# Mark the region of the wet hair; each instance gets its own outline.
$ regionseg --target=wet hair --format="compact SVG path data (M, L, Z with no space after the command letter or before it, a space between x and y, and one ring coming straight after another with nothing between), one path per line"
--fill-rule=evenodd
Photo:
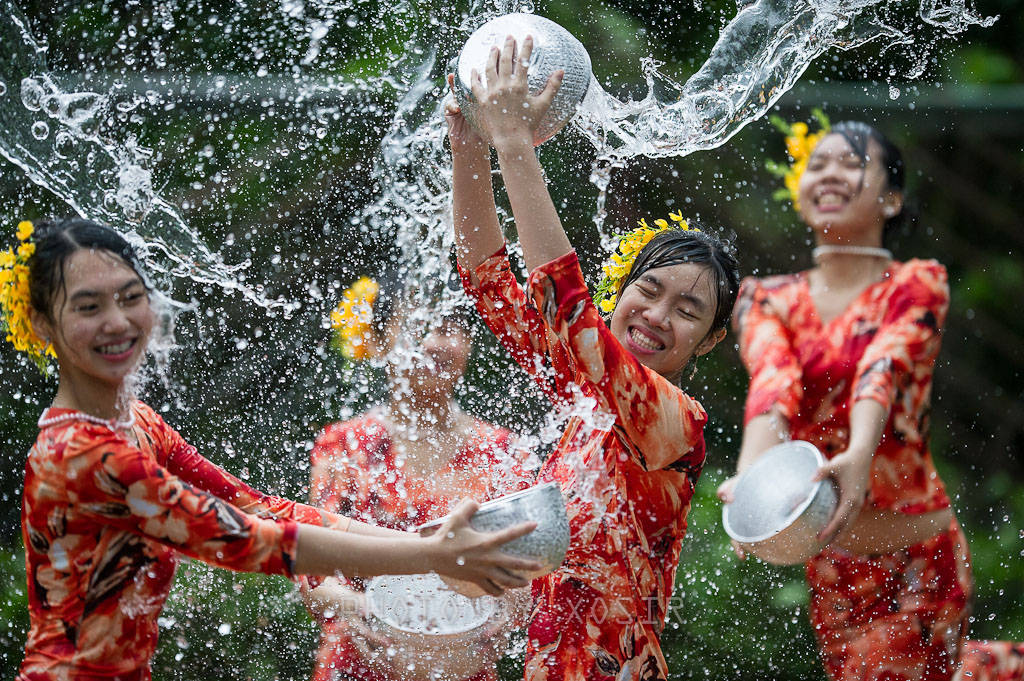
M29 273L30 302L34 309L50 318L53 305L59 293L65 290L65 266L69 258L80 250L89 249L106 251L120 258L145 282L139 262L133 247L115 230L90 220L79 218L56 219L35 223L34 237L35 251L28 262Z
M715 293L715 308L710 333L727 327L739 291L739 274L738 263L729 246L717 237L702 228L701 231L693 230L670 229L659 233L638 253L630 270L619 290L623 291L647 271L652 269L688 263L704 266L713 277L713 289Z
M874 140L883 153L879 160L885 172L887 189L891 191L904 192L906 172L902 154L897 146L876 128L862 121L843 121L832 126L828 134L837 134L843 137L856 155L863 163L867 163L869 142ZM902 210L894 216L886 219L883 231L883 242L888 242L904 225L908 220L906 210Z
M373 307L372 324L374 331L379 337L383 337L389 325L396 315L401 313L403 307L409 303L410 297L408 289L409 277L404 270L396 268L386 271L377 278L379 289ZM459 305L445 311L442 321L453 322L468 336L472 336L472 318L466 306ZM447 289L462 290L457 275L452 275L446 282Z

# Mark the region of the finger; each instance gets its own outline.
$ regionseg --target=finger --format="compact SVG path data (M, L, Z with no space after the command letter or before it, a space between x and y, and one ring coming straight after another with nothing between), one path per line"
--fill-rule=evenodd
M497 46L493 46L489 52L485 72L489 84L494 84L497 80L499 61L501 55L501 51Z
M519 588L527 586L530 584L529 580L519 575L504 569L500 567L496 567L491 573L490 579L495 583L506 589L513 588Z
M514 64L516 48L516 43L515 38L511 35L507 35L501 54L500 62L498 65L498 73L503 76L511 78L514 74Z
M532 35L527 35L523 40L521 52L517 57L517 70L521 73L523 78L525 78L528 70L528 68L534 47L534 40Z
M849 516L851 505L847 499L843 498L838 505L837 509L829 523L818 533L818 537L819 541L823 541L827 544L831 542L835 537L844 527Z
M537 527L537 523L533 521L528 521L515 526L491 533L487 544L491 546L498 546L530 533Z
M478 510L479 504L473 500L467 498L458 503L453 511L449 514L450 522L454 521L460 524L467 524L472 515Z
M447 73L446 81L452 94L454 95L455 89L455 84L454 86L455 78L455 73Z
M545 109L549 107L561 86L565 74L564 70L559 69L549 76L544 88L536 97L536 105L541 108Z
M470 83L470 87L475 100L478 101L483 101L484 91L484 84L481 73L475 68L471 70Z
M739 560L745 560L746 554L741 544L735 540L731 540L731 544L734 551Z
M541 563L533 560L514 556L498 552L498 557L493 563L494 566L514 574L526 574L539 572L544 567Z
M812 481L816 482L824 479L833 475L832 465L826 464L817 469L815 473L812 477Z

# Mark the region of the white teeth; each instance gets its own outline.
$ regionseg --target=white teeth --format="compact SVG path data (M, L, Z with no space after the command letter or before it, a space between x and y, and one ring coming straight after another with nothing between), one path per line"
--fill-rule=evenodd
M630 330L630 338L635 344L644 349L655 351L664 349L664 346L655 342L635 328Z
M98 351L102 354L120 354L127 351L131 347L133 342L131 339L118 344L100 346Z

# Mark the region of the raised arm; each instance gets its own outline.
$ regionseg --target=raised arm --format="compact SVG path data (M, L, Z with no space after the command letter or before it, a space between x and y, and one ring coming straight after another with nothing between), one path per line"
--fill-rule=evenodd
M553 74L541 92L537 96L530 95L527 84L527 65L533 49L532 36L526 38L518 55L515 40L509 35L502 49L492 48L485 71L486 84L478 71L473 71L471 86L478 107L476 115L485 135L495 148L522 247L525 264L530 271L567 253L572 249L550 196L533 145L533 132L548 109L564 75L561 70Z

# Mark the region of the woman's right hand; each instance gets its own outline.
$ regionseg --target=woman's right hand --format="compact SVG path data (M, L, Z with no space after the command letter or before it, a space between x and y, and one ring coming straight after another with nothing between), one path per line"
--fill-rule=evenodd
M536 529L536 522L524 523L492 533L484 533L473 530L468 521L479 507L475 501L463 500L436 531L423 541L433 542L436 549L432 569L442 575L477 585L487 594L499 596L507 589L527 586L530 582L519 573L538 571L542 566L539 562L509 555L501 551L501 546Z
M727 479L718 486L717 491L717 496L724 504L732 503L733 499L733 491L739 476L738 474ZM745 560L746 554L741 545L735 540L730 538L731 545L735 553L740 560Z

